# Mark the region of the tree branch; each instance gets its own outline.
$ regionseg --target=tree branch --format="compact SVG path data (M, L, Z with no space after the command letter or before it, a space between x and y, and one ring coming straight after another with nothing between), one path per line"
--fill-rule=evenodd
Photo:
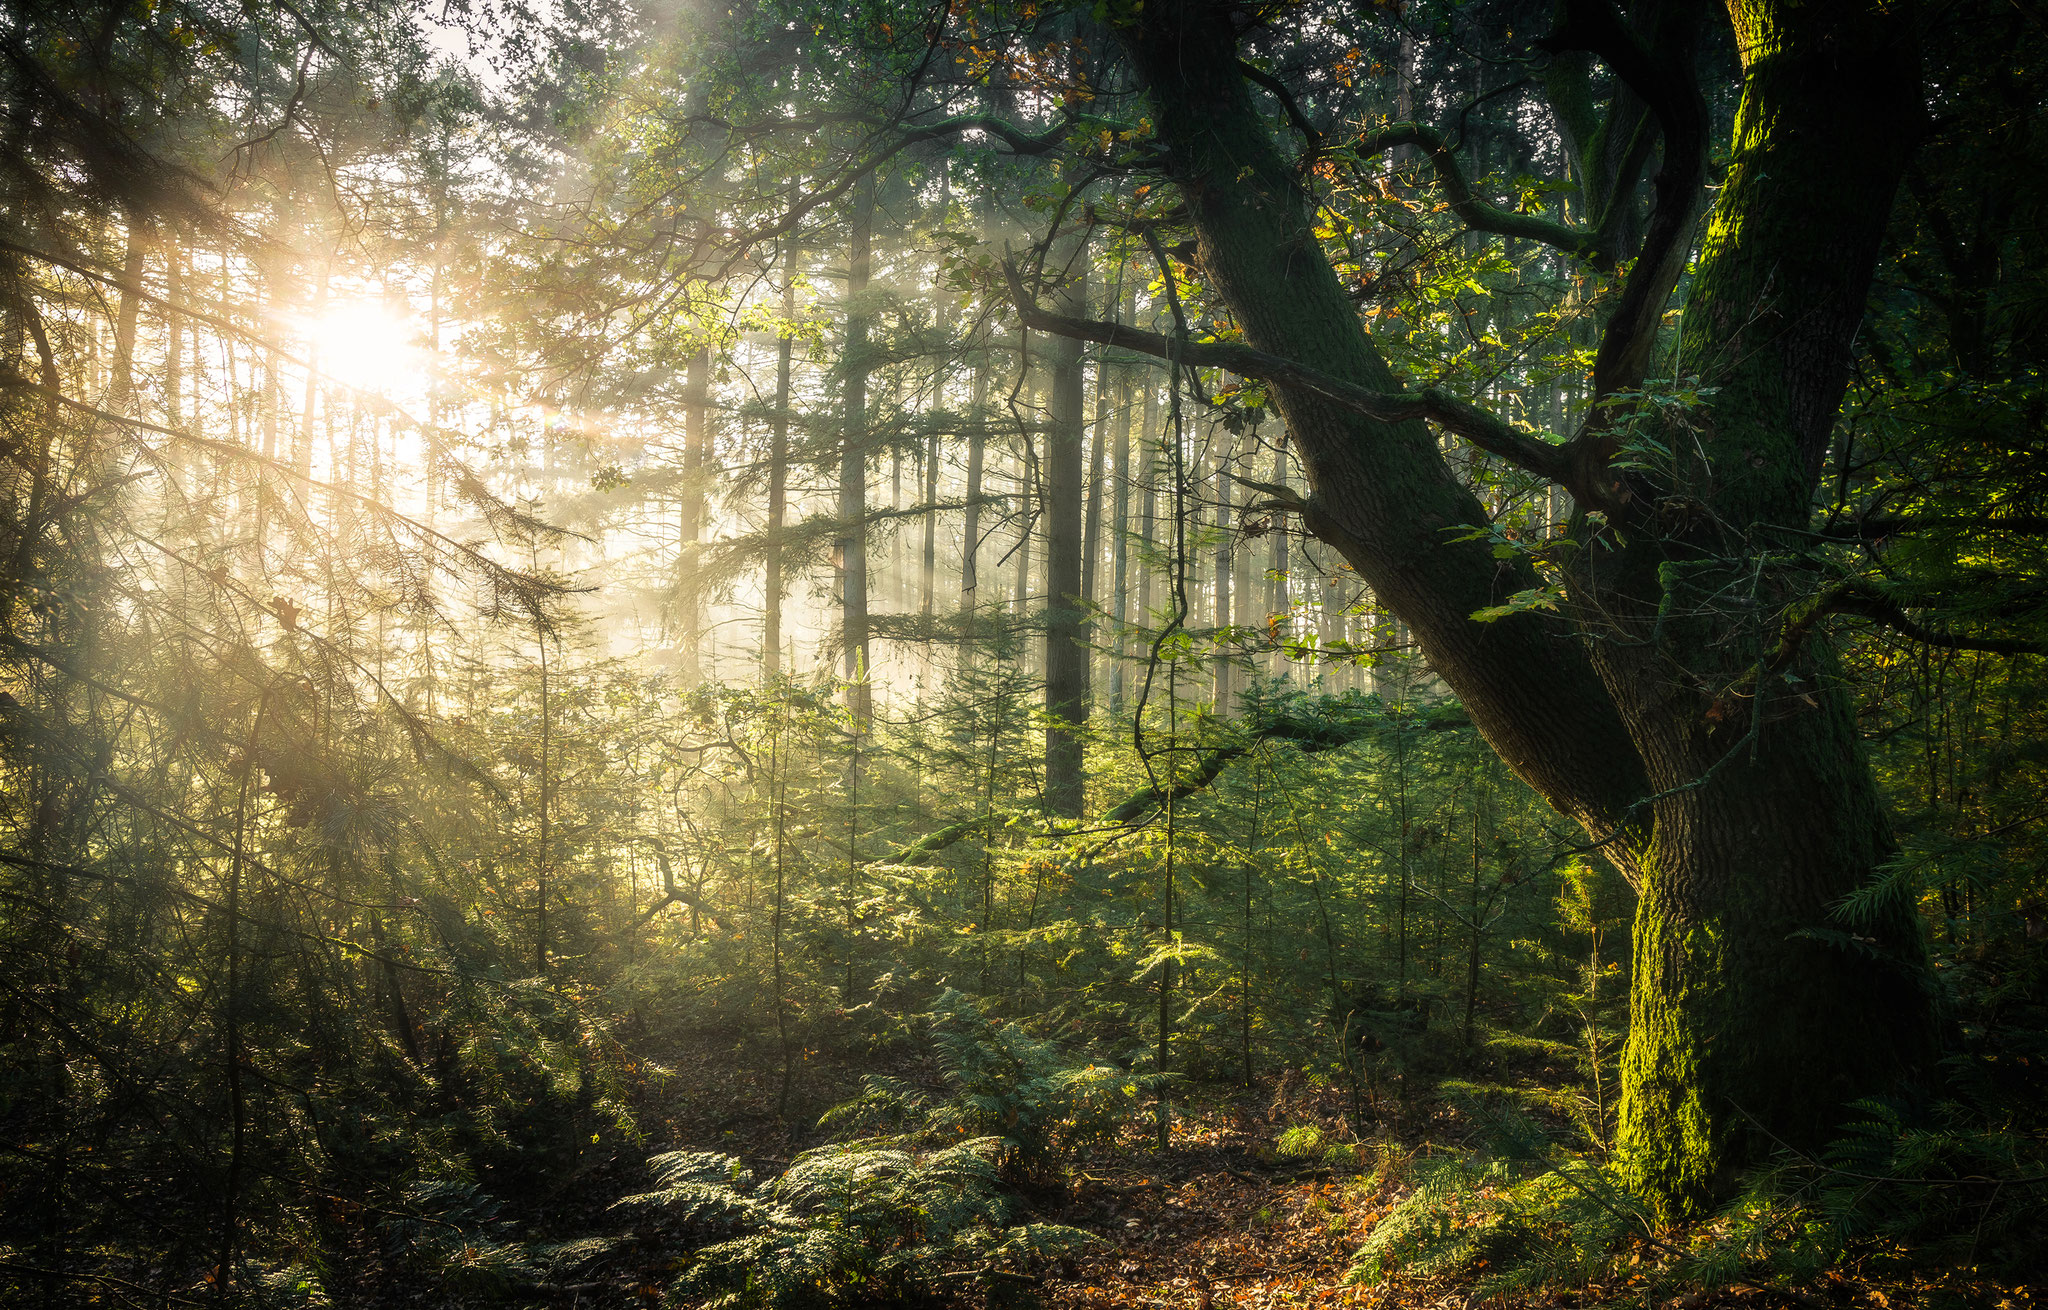
M1865 579L1849 579L1816 599L1787 622L1768 667L1774 670L1787 666L1820 620L1830 614L1844 614L1867 619L1919 644L1945 649L2007 655L2048 655L2048 643L2013 638L1973 637L1933 630L1912 618L1898 599Z
M2002 532L2020 535L2048 535L2048 516L2016 514L2006 515L1983 514L1977 515L1922 517L1875 517L1838 524L1822 530L1818 535L1831 540L1871 541L1900 534L1948 530Z
M1013 302L1025 327L1164 359L1219 368L1279 385L1310 391L1376 421L1390 423L1424 418L1526 471L1552 481L1565 482L1570 470L1566 450L1515 428L1492 413L1432 387L1413 393L1382 393L1334 378L1295 362L1234 343L1182 340L1108 321L1079 319L1046 311L1031 297L1013 263L1006 260L1003 267Z
M1298 165L1304 170L1311 168L1324 147L1325 135L1310 123L1291 92L1279 79L1248 62L1240 60L1239 69L1244 76L1273 95L1291 122L1304 138L1307 148Z
M1615 270L1612 255L1603 251L1598 233L1538 216L1505 209L1476 196L1442 133L1418 122L1402 122L1360 137L1350 147L1361 158L1371 158L1399 146L1414 146L1425 150L1454 213L1474 230L1545 244L1581 259L1605 273Z
M1708 115L1691 60L1701 5L1686 0L1663 23L1654 49L1645 45L1608 0L1565 0L1559 27L1539 45L1548 50L1586 50L1598 56L1654 112L1663 135L1663 162L1654 182L1656 199L1641 251L1630 270L1621 297L1608 320L1595 361L1595 394L1602 396L1640 384L1654 353L1663 311L1684 264L1706 185ZM1602 226L1614 220L1625 201L1618 181Z

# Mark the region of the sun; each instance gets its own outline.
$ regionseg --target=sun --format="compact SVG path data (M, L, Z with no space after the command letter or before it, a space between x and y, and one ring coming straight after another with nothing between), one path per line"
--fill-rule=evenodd
M302 332L317 355L317 367L324 374L348 386L384 394L415 389L425 381L426 353L415 344L414 331L407 317L383 301L364 299L343 301L330 305L323 313L302 323Z

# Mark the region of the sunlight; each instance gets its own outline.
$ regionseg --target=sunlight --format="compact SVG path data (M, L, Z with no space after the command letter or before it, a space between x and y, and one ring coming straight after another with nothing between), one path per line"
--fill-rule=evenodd
M297 326L317 352L319 369L324 374L351 387L387 394L425 385L426 353L416 345L408 318L394 311L386 301L365 299L336 302L318 317L303 319Z

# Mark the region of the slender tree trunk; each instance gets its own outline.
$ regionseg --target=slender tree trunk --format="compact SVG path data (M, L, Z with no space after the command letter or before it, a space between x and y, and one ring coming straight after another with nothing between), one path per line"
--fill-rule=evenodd
M927 622L933 617L935 610L936 567L937 557L937 511L928 507L923 516L920 568L920 614ZM935 432L928 436L924 452L923 498L927 507L936 505L938 498L941 447L939 435Z
M184 395L186 376L185 346L186 328L182 317L173 310L164 314L165 348L165 387L164 420L167 426L181 427L184 420ZM175 305L185 301L184 254L173 245L166 241L166 281L168 297ZM197 458L187 455L185 462L188 468Z
M1256 864L1263 842L1264 776L1270 770L1262 750L1254 758L1254 797L1251 831L1242 867L1242 895L1240 935L1239 1005L1241 1086L1248 1088L1255 1086L1252 1041L1253 1019L1252 981L1254 957L1253 919Z
M1213 580L1214 620L1217 631L1214 667L1214 706L1218 714L1229 714L1235 700L1237 667L1229 631L1234 622L1233 595L1234 485L1230 475L1233 442L1226 436L1216 450L1214 462L1214 480L1216 499L1214 514L1215 539L1213 561Z
M1098 360L1095 371L1094 416L1089 440L1085 522L1083 532L1081 594L1091 607L1100 603L1098 581L1106 486L1105 475L1112 393L1110 365Z
M321 352L317 334L307 345L308 369L304 389L298 433L293 449L292 466L294 473L302 479L310 476L316 413L320 394L321 370ZM325 314L329 296L332 266L331 261L323 261L311 311L312 320L317 324Z
M787 850L789 718L786 705L774 742L771 772L774 802L774 880L770 930L773 995L781 1072L776 1111L778 1120L786 1120L794 1070L794 1063L787 1019L787 988L783 943L785 923Z
M1483 913L1480 901L1481 857L1479 808L1475 800L1472 818L1470 883L1467 912L1469 936L1464 1011L1462 1029L1462 1044L1469 1049L1473 1039L1480 966L1483 920Z
M891 495L890 500L890 549L888 566L890 607L900 614L907 603L907 572L905 564L901 512L904 508L903 489L903 458L901 444L892 444L889 454ZM900 395L895 398L896 409L900 413Z
M1089 645L1084 579L1087 542L1084 527L1083 447L1084 379L1081 344L1076 338L1054 337L1051 341L1049 431L1046 443L1046 524L1048 605L1045 638L1046 711L1045 748L1045 786L1048 811L1060 817L1079 817L1085 804L1084 735L1089 712ZM1079 272L1061 291L1066 313L1087 314L1086 272ZM1085 250L1070 263L1085 270Z
M1159 451L1160 411L1157 388L1148 377L1143 384L1142 427L1135 454L1143 459L1140 475L1141 499L1138 527L1144 556L1140 559L1137 594L1137 623L1148 629L1153 624L1155 568L1150 553L1158 538L1158 490L1155 469Z
M1111 610L1113 641L1110 669L1110 710L1113 716L1121 713L1124 705L1129 641L1127 629L1132 614L1129 602L1131 525L1130 513L1132 426L1132 391L1127 374L1120 370L1117 375L1116 436L1110 475L1114 493L1112 516L1112 575ZM1131 319L1128 296L1123 322Z
M222 1193L221 1223L215 1283L216 1300L223 1305L231 1304L235 1263L240 1241L240 1188L245 1159L248 1118L242 1067L245 1059L241 1023L242 984L241 909L251 783L269 703L267 691L258 701L240 771L234 840L224 906L226 938L225 983L222 1002L225 1075L230 1105L230 1153Z
M702 615L699 563L706 507L706 472L709 455L709 347L701 347L691 354L686 367L684 394L684 444L679 518L679 538L675 569L673 618L681 655L680 674L686 682L698 682L705 676L701 661Z
M540 747L538 801L538 837L536 855L536 934L535 959L537 976L545 978L549 971L549 945L548 906L550 894L550 859L552 839L551 818L552 783L551 770L552 724L547 633L539 632L539 705Z
M1269 514L1269 533L1270 547L1267 590L1268 627L1279 648L1274 651L1270 674L1277 677L1285 673L1289 657L1284 643L1291 640L1290 628L1292 613L1289 576L1290 568L1290 539L1283 511L1275 510ZM1286 434L1284 428L1275 447L1274 462L1270 480L1275 486L1286 487L1289 482Z
M123 270L123 284L138 290L123 290L116 312L114 351L103 407L114 414L126 414L133 398L134 356L142 296L139 292L145 270L146 236L138 221L130 217L127 230Z
M778 332L775 407L771 420L765 537L764 610L761 660L764 676L772 679L781 672L782 626L785 584L782 534L785 526L789 460L789 412L792 401L791 389L793 344L790 333L795 314L794 276L798 248L793 238L785 241L783 258L782 325Z
M865 725L873 711L870 669L865 482L869 433L867 408L869 311L865 302L871 271L875 190L871 175L858 186L851 223L845 380L838 503L838 529L834 551L840 602L842 674L846 681L848 702L858 722Z
M976 607L979 582L979 557L986 448L988 373L988 357L984 353L976 357L972 378L969 408L970 419L961 566L961 607L963 615L972 617ZM963 639L971 641L971 623L964 626Z
M1032 594L1032 565L1033 545L1041 513L1041 501L1037 477L1033 435L1028 431L1021 435L1017 464L1019 535L1015 549L1012 579L1011 611L1021 626L1030 617L1029 604ZM1028 641L1019 651L1019 665L1028 667L1030 648Z

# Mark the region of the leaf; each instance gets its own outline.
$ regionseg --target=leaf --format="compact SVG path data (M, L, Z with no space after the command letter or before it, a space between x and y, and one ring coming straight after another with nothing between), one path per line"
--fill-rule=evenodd
M1540 610L1556 611L1558 598L1556 593L1544 588L1535 588L1518 592L1501 605L1485 607L1474 612L1470 617L1477 622L1492 622L1519 614ZM1496 548L1497 557L1500 551Z

